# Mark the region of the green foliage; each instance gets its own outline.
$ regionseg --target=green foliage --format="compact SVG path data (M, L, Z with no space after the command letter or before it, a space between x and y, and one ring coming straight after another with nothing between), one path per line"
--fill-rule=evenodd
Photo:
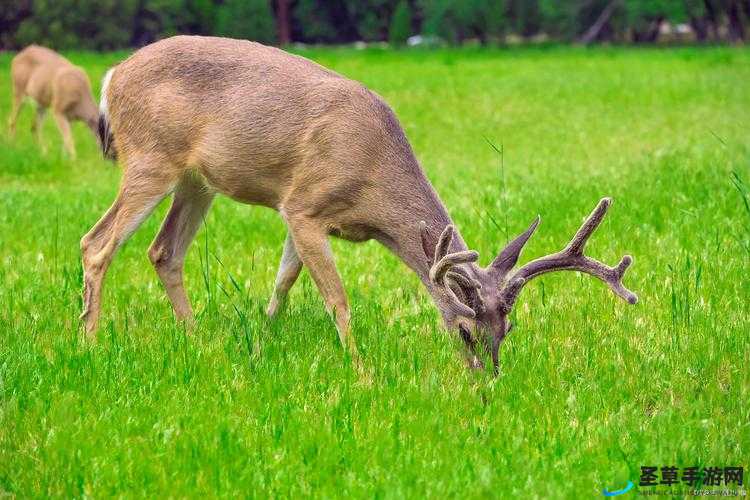
M274 21L268 0L227 0L218 9L215 31L217 35L243 39L248 39L264 43L274 43L276 39L276 33Z
M24 108L15 141L3 130L10 106L9 53L0 55L0 226L0 498L562 498L587 498L638 480L639 465L739 465L748 463L750 380L748 244L750 240L750 137L746 130L750 100L750 50L742 48L695 48L640 50L616 47L583 49L522 47L516 50L367 51L318 49L301 53L367 85L393 106L421 163L464 238L485 263L539 213L544 221L520 258L524 261L561 248L602 195L614 196L609 215L590 240L587 253L613 264L626 252L636 257L625 281L643 300L635 307L618 300L599 281L573 272L548 275L526 288L517 305L513 329L501 348L501 377L464 369L456 332L446 332L419 279L379 243L330 242L352 305L353 332L371 379L361 377L341 350L335 329L306 270L292 290L287 310L271 322L262 313L274 281L286 229L278 213L218 197L186 258L186 288L198 315L192 334L175 322L164 292L146 254L170 204L167 199L120 250L109 269L103 296L102 328L97 343L83 342L79 321L81 282L79 240L113 202L123 172L102 160L94 138L83 124L73 124L79 159L66 160L54 121L48 117L42 133L49 153L41 155L29 131L33 110ZM105 70L128 54L73 53L65 54L88 71L96 93ZM497 156L483 136L504 149L503 178Z
M392 45L403 45L411 34L411 26L412 18L410 8L406 0L402 0L397 6L392 18L389 33L389 40Z
M215 0L31 0L24 10L24 1L10 0L10 9L3 14L9 27L14 19L24 12L23 18L13 29L13 33L3 33L0 42L11 47L20 48L31 43L37 43L59 49L73 48L102 49L118 48L149 43L163 37L179 34L218 34L273 43L275 39L275 22L268 0L227 0L220 3Z
M685 23L688 19L688 11L687 4L690 3L683 0L625 0L623 3L626 24L636 31L641 31L648 28L654 21L661 20L667 20L674 23Z
M109 49L126 46L130 43L133 19L137 8L137 2L133 0L33 0L31 15L21 22L13 39L15 45L22 46L35 43L59 49L74 48L101 49Z
M490 37L497 37L503 34L506 23L506 0L421 0L419 4L424 14L423 33L440 36L452 42L460 43L467 38L476 37L484 42Z
M352 23L356 29L357 38L366 41L379 41L388 38L390 26L393 19L393 14L397 5L397 0L363 0L359 1L349 0L346 3L346 10ZM404 2L409 10L411 12L408 2ZM407 30L411 32L411 27Z
M541 15L539 2L535 0L508 0L508 13L511 20L511 28L513 32L524 37L536 34L542 29Z
M193 4L192 0L140 0L137 19L145 18L147 26L141 35L149 42L164 37L182 33L201 33L196 22L196 15L192 8Z
M538 5L540 19L539 23L545 33L554 39L572 40L578 37L592 25L611 0L593 0L589 2L581 2L577 0L539 0Z
M574 37L580 29L578 15L580 3L573 0L538 0L539 15L546 31L550 36L570 39Z
M296 5L292 14L297 26L299 27L299 38L303 41L314 41L326 43L331 43L337 41L338 37L338 31L335 26L329 11L323 6L319 0L299 0Z
M538 35L560 41L573 41L592 27L604 12L609 13L596 31L595 40L653 42L658 41L663 22L678 24L689 23L698 42L706 39L740 41L750 33L750 4L743 0L403 0L289 0L289 31L293 40L308 43L347 43L359 40L380 41L394 37L401 38L405 32L436 36L457 45L469 39L477 39L484 43L506 41L506 34L528 38ZM0 13L0 48L18 49L30 43L38 43L61 49L67 48L108 49L143 45L173 34L215 34L245 38L274 43L278 29L271 0L5 0Z
M14 41L14 37L20 23L31 14L31 0L5 0L0 11L0 48L13 46Z

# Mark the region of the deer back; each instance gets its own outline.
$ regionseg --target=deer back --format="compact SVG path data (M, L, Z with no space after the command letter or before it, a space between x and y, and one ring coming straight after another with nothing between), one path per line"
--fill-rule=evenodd
M381 98L359 83L347 79L307 59L252 42L210 37L180 36L161 41L141 49L114 70L107 92L109 120L118 154L132 158L147 155L156 162L169 164L171 168L198 170L212 187L240 201L290 210L303 210L320 217L348 212L352 219L373 218L383 206L390 205L387 194L407 176L425 180L394 114Z

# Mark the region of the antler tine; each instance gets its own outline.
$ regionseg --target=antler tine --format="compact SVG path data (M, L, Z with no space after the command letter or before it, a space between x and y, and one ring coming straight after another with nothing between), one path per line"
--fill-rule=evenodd
M481 284L476 280L458 272L452 271L454 270L449 270L446 274L446 279L451 280L455 282L459 285L468 288L481 289Z
M419 222L420 239L421 243L424 254L426 255L431 263L433 257L432 253L433 249L431 249L428 240L428 231L426 222L423 220Z
M583 251L589 238L599 225L603 219L611 202L611 198L603 198L578 230L568 245L560 252L539 258L526 264L518 269L509 280L503 291L504 301L508 307L512 306L524 285L530 280L544 273L565 270L571 270L587 273L605 282L615 294L631 304L637 303L637 295L623 286L622 279L628 267L632 264L633 260L631 256L627 255L614 267L607 266L599 261L584 255Z
M625 255L621 260L619 264L613 268L611 268L613 272L613 280L608 283L613 292L631 304L635 304L639 301L637 295L625 287L622 283L622 279L627 269L633 262L633 258L629 255Z
M452 225L447 225L444 229L439 238L434 251L433 263L436 263L444 257L445 257L449 248L453 238L454 228Z
M600 200L598 204L576 233L564 251L567 251L575 255L582 255L586 244L589 238L598 227L605 216L612 201L608 196Z
M509 243L494 260L489 267L496 273L501 276L505 276L516 264L521 252L528 241L535 231L540 222L540 216L537 216L527 230Z
M475 311L461 301L450 287L446 285L444 288L446 293L450 300L449 302L449 306L455 314L471 318L474 318L476 315Z
M449 272L452 267L459 264L474 262L478 259L479 254L475 251L461 251L446 255L433 265L430 271L430 277L433 282L440 283L442 282L447 272Z
M468 298L473 292L478 294L481 289L481 284L476 280L464 274L460 269L448 271L445 276L445 283L447 287L453 291L457 299L460 290L464 298L471 302L471 309L475 313L483 312L485 307L480 295L478 300L472 300ZM467 289L471 292L466 293Z
M448 299L448 305L455 314L468 317L475 317L475 311L461 301L450 286L478 288L481 286L477 281L465 275L455 266L466 263L475 262L478 258L478 253L474 251L463 251L448 253L454 234L454 226L448 225L444 228L434 248L434 253L430 251L427 224L422 220L419 225L421 242L424 253L431 262L429 273L430 281L441 288L444 292Z
M448 254L448 250L452 241L454 233L454 227L451 225L447 225L441 234L435 247L433 259L433 263L429 272L430 278L434 283L443 283L446 273L455 265L464 263L475 262L478 258L478 253L474 251L462 251ZM421 222L420 225L423 247L427 248L426 237L426 223Z

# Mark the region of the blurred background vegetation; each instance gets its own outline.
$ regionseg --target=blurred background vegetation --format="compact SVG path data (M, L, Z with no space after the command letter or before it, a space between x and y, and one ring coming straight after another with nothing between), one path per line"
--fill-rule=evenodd
M33 42L57 49L81 49L106 50L141 46L173 34L213 34L283 45L293 43L338 44L357 42L389 42L393 44L502 44L544 40L587 43L727 42L740 43L746 39L750 25L750 0L3 0L0 12L0 49L18 49Z

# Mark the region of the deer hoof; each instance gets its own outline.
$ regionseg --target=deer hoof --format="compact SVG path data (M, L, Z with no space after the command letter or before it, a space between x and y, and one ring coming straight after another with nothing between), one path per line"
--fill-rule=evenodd
M483 370L485 367L483 362L476 356L472 356L472 357L467 359L467 364L470 369L475 370Z

